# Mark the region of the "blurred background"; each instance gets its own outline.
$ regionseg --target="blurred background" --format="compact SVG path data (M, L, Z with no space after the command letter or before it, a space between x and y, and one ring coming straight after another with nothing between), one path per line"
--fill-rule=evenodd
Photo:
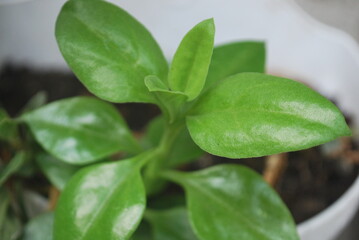
M161 46L166 56L170 59L182 37L193 25L206 18L214 17L216 24L216 44L239 40L261 40L267 43L267 69L268 73L292 78L304 82L335 101L352 119L355 133L359 122L358 92L359 85L359 0L353 0L181 0L113 0L112 2L127 10L142 22L152 33ZM71 73L58 50L54 34L55 20L65 0L0 0L0 105L7 107L10 114L15 115L28 99L40 90L47 90L50 101L79 94L86 94L77 80ZM359 239L359 213L352 219L359 202L359 183L358 178L349 192L346 193L343 200L328 212L300 226L299 230L304 240L352 240ZM135 129L142 126L130 126ZM347 215L342 217L343 212ZM149 116L153 113L149 111Z

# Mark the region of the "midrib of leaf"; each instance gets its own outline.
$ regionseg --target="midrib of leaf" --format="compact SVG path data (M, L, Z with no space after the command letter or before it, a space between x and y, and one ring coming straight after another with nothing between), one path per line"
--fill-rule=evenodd
M189 72L186 78L186 82L184 91L186 91L188 89L188 85L190 81L190 77L192 76L193 70L195 66L195 64L194 64L198 58L199 47L197 47L195 51L195 52L192 64L190 64ZM199 41L195 41L197 42L197 46L201 44L204 40L203 41L197 40Z
M188 118L201 117L214 114L226 113L232 115L239 115L235 113L252 113L268 113L280 115L288 116L299 119L309 122L321 125L322 127L332 131L332 129L323 123L319 121L315 121L311 119L303 118L295 114L288 112L282 111L284 112L275 111L271 111L263 109L257 109L251 110L243 109L234 111L230 108L227 109L217 110L212 111L208 113L202 113L188 116L190 117Z
M239 217L246 226L254 231L253 233L258 234L259 237L263 237L265 239L267 236L266 232L261 228L257 227L257 223L252 221L251 218L246 218L245 215L241 214L238 210L231 205L222 200L222 199L209 191L205 190L205 188L204 187L199 185L196 181L188 178L184 178L182 181L189 185L191 187L192 187L199 192L201 192L208 197L213 200L219 205L220 205L229 211L229 216L233 213Z
M55 123L43 120L35 119L37 123L42 124L53 126L60 128L66 129L70 129L76 132L81 133L86 132L90 135L93 135L98 137L104 140L108 140L109 139L112 141L119 142L118 139L113 134L107 135L102 134L102 131L97 131L91 130L87 128L78 127L77 125L73 125L63 124L57 122Z
M100 220L101 219L97 219L97 216L101 215L104 209L103 208L110 200L114 193L119 190L121 186L125 185L130 177L135 174L136 166L131 166L131 167L133 171L129 171L128 175L125 174L121 176L121 177L114 186L108 193L95 211L93 215L91 215L91 220L84 226L85 231L83 231L84 234L77 239L80 240L86 239L87 235L89 234L89 230L91 226L94 223Z
M80 18L74 14L71 14L75 20L76 20L90 32L98 39L102 42L102 44L106 46L107 45L104 41L103 39L107 39L110 44L113 45L110 47L117 50L118 46L116 42L110 37L106 34L95 29L90 27L90 25L88 25ZM142 72L146 73L148 76L148 71L143 66L138 64L140 62L140 58L139 49L137 44L136 41L132 41L132 45L134 50L134 54L137 55L133 57L129 57L132 55L129 54L125 55L129 59L125 62L133 62L137 69ZM101 60L105 59L106 63L108 63L112 66L116 66L121 67L123 66L119 64L114 64L113 62L106 59L107 58L100 57ZM132 29L130 27L130 33L133 39L134 34ZM120 56L125 56L123 55L117 55ZM112 55L112 52L109 54ZM116 60L118 59L113 59Z

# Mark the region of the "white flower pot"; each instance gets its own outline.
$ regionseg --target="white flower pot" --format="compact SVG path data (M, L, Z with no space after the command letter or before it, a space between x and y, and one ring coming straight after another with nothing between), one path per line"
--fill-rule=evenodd
M307 82L326 96L337 99L340 107L345 111L354 115L356 126L359 126L359 108L355 106L359 99L357 92L359 88L359 48L357 43L348 35L336 29L323 25L311 18L290 0L153 0L113 0L137 18L151 31L162 47L168 59L172 56L183 35L194 25L204 19L214 17L216 25L216 44L245 39L264 40L267 44L267 69L269 73L278 74ZM53 68L69 70L58 50L54 36L54 25L56 17L64 1L42 0L26 1L20 4L1 5L5 0L0 0L0 66L5 61L10 61L15 64L24 64L36 68ZM348 191L334 204L321 213L299 225L298 230L303 240L332 240L352 218L359 204L359 177Z

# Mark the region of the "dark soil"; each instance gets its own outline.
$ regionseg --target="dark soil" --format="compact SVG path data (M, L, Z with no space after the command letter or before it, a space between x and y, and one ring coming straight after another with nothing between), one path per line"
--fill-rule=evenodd
M294 216L296 222L301 222L316 214L326 208L342 195L349 187L358 175L358 167L348 163L340 157L333 158L323 154L323 147L316 147L314 148L297 152L289 153L287 169L280 180L275 187L280 194ZM14 68L10 66L5 66L0 73L0 107L4 107L12 116L16 115L31 97L41 90L47 93L49 102L64 98L81 95L91 95L72 74L53 71L44 72L34 71L24 68ZM155 105L130 103L128 104L116 104L120 111L127 121L131 129L137 131L141 131L145 126L147 122L159 113L158 109ZM238 163L247 165L256 170L257 172L262 173L264 168L265 162L264 158L232 160L220 158L215 156L206 155L194 164L184 168L199 168L217 164L228 163Z

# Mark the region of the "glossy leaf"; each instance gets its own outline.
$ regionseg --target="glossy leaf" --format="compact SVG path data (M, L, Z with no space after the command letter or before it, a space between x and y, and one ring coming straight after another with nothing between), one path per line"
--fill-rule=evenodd
M54 216L53 212L48 212L32 219L31 219L25 227L24 236L23 240L52 240L53 238L53 226Z
M205 83L210 63L213 50L215 29L213 19L208 19L198 24L188 32L181 42L174 56L169 75L169 85L172 90L183 92L188 96L188 101L192 100L199 95Z
M0 140L10 141L14 139L17 135L17 127L15 122L10 118L5 110L5 109L0 108Z
M36 110L26 114L22 117L30 127L37 141L42 145L45 150L49 152L57 158L69 163L76 164L84 164L93 162L117 152L121 150L131 152L139 151L137 144L130 132L125 122L118 112L112 105L96 99L87 97L77 97L54 102Z
M186 208L174 208L176 209L162 210L158 211L154 210L150 210L146 211L145 218L150 222L153 227L154 239L159 240L195 240L197 239L190 225Z
M220 165L196 172L190 173L184 173L176 172L168 174L167 177L179 183L185 188L190 220L197 236L203 240L216 240L220 239L233 240L244 239L267 240L300 240L296 232L296 227L288 210L275 191L263 180L261 176L248 168L237 165Z
M182 164L188 163L196 159L205 153L194 143L189 134L187 129L185 127L179 134L168 157L168 167L176 167ZM146 134L143 140L143 144L144 144L146 148L152 148L158 145L160 142L161 137L164 132L165 125L165 121L163 117L157 117L151 121L147 127Z
M45 153L40 154L36 156L36 161L40 167L42 171L53 185L59 190L63 190L66 184L70 179L79 169L78 167L71 165L57 159L50 155Z
M235 42L218 46L214 48L211 63L210 65L206 82L204 89L206 89L211 86L218 81L226 78L235 74L245 72L256 72L263 73L265 70L265 44L262 42L246 41L241 42Z
M155 75L162 79L166 79L168 70L167 63L159 47L151 35L144 26L126 12L112 4L104 1L71 0L66 3L62 9L56 24L56 38L61 51L66 61L79 79L89 90L97 96L106 100L114 102L155 102L154 98L147 90L143 81L146 75Z
M119 239L124 240L129 239L141 220L143 212L145 208L145 192L138 165L139 157L136 158L110 163L94 165L80 170L70 181L61 195L55 214L54 235L54 240L75 240L79 239L84 240L91 240L95 239L108 240Z
M186 102L187 98L187 97L184 93L176 91L172 91L157 77L152 75L145 77L145 83L149 91L153 93L156 97L157 101L165 114L167 114L167 116L170 122L173 122L177 117L181 110L182 105Z
M336 106L319 94L302 84L291 80L257 73L241 73L228 78L218 84L201 97L187 119L187 126L194 141L203 149L212 154L232 158L241 158L267 155L290 151L294 151L318 145L342 136L350 135L350 130L346 124L343 116Z
M0 186L12 175L18 171L25 162L26 160L25 153L21 151L15 155L10 161L0 172Z

